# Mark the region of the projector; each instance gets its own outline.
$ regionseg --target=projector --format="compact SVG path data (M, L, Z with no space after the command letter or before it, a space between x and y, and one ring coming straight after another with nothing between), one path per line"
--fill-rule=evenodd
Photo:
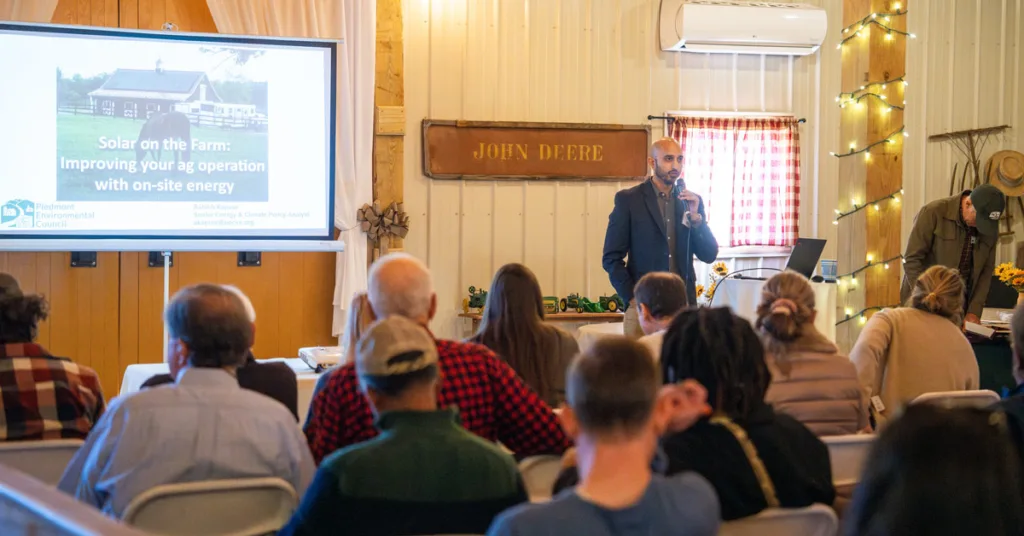
M334 346L328 347L320 346L318 347L308 347L299 349L299 358L311 368L318 373L331 367L337 366L341 360L342 354L340 346Z

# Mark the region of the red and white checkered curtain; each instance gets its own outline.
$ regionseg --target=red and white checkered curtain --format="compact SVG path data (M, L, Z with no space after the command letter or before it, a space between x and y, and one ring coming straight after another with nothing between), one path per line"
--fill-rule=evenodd
M792 246L798 237L799 181L799 140L796 120L790 117L778 118L710 118L687 117L674 119L669 135L682 146L684 159L683 175L687 188L703 196L709 224L721 243L727 243L731 246Z

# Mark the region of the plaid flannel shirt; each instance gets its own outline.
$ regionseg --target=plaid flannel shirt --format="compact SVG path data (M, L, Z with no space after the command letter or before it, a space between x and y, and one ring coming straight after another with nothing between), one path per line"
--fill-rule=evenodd
M562 429L557 417L546 403L517 376L513 369L482 345L446 340L437 340L441 383L439 407L457 406L463 428L485 439L500 442L519 456L546 454L562 454L571 444ZM354 365L349 364L330 372L325 384L312 400L310 416L303 428L316 464L335 450L371 439L378 435L371 409L359 387Z
M91 368L79 365L67 359L51 356L41 345L30 343L0 344L0 441L54 439L67 438L84 439L106 408L98 376Z

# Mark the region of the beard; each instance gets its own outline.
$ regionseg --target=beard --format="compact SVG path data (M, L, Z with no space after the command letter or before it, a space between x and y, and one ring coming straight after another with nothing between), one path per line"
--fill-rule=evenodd
M679 175L677 173L674 177L670 172L663 173L658 170L655 170L655 177L665 185L670 186L674 184Z

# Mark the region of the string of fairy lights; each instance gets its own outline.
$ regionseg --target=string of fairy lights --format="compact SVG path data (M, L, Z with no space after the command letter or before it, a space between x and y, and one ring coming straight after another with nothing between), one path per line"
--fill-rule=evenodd
M874 306L868 307L854 313L851 308L846 308L844 318L839 320L836 324L837 326L857 319L861 325L865 324L867 320L866 313L887 308L894 308L899 306L899 304L893 304L885 306Z
M901 10L901 2L894 2L891 6L892 12L874 12L857 21L846 27L842 31L843 37L837 47L840 51L847 42L857 37L867 38L872 25L876 26L885 32L884 37L885 41L890 41L894 39L894 35L901 35L915 40L916 35L891 26L891 18L897 16L902 16L907 14L906 10Z
M835 97L835 101L840 108L855 111L863 110L868 103L884 117L895 110L904 111L907 104L905 97L900 104L893 102L890 92L894 86L904 91L909 84L905 74L891 78L887 76L884 80L869 81L850 91L844 91ZM884 42L892 41L895 35L915 39L915 35L892 26L892 18L906 15L908 10L902 9L901 1L891 2L888 12L873 12L844 28L837 48L842 50L848 42L858 37L867 38L873 29L884 32ZM902 254L879 260L873 253L867 253L864 264L849 272L836 276L836 282L847 294L858 289L860 279L868 275L868 269L888 270L893 266L898 267L906 262ZM884 208L898 210L904 192L902 188L872 200L861 202L856 198L851 199L847 210L835 209L835 217L832 223L838 226L842 220L862 211L870 209L877 213ZM862 144L855 140L850 141L847 151L828 153L833 157L842 158L863 154L866 162L871 162L873 148L892 144L910 135L903 124L887 135L877 140ZM857 311L850 307L845 308L843 317L836 322L837 326L856 320L862 325L866 324L869 313L899 304L886 305L871 305Z
M905 190L901 189L893 192L887 195L865 203L861 204L855 199L851 200L852 209L844 212L835 208L836 218L832 221L833 225L838 225L839 220L852 215L870 206L876 211L880 210L880 203L887 201L897 204L900 202L900 198L903 194Z

